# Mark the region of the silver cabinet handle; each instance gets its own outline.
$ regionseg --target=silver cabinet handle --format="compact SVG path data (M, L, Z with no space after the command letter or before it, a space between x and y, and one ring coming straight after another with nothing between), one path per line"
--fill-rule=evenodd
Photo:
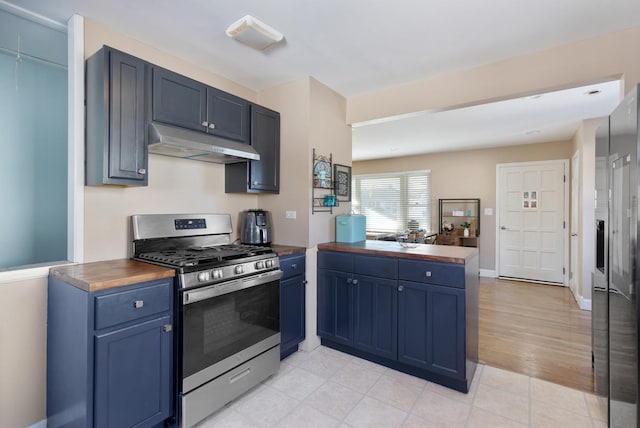
M297 269L297 264L292 264L291 267L293 269Z
M348 285L349 283L350 285L353 281L353 279L349 278L347 280Z
M503 226L501 226L500 229L503 230L507 230L507 227Z
M211 123L209 124L208 125L208 126L210 129L214 129L215 128L215 124Z
M358 284L358 280L356 279L354 279L353 282L354 285L357 285Z
M166 332L171 332L172 330L172 325L170 324L167 324L163 325L163 331Z
M144 168L140 168L137 170L138 174L143 175L147 174L146 173L146 169Z
M402 292L404 288L403 286L399 286L398 289L399 292Z
M142 308L144 305L144 301L142 300L135 300L133 303L133 307L137 309L140 308Z
M205 127L209 126L209 123L206 121L202 121L204 122L201 122L201 124L204 128Z
M432 272L430 271L426 271L425 274L426 277L430 277L432 276Z
M572 233L571 235L572 237L576 237L579 235L576 233Z

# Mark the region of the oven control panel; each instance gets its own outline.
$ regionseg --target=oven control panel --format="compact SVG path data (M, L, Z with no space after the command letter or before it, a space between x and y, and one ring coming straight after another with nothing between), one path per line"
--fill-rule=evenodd
M206 219L202 218L197 218L193 219L175 219L174 222L176 230L195 229L206 229L207 227L206 223Z
M266 271L274 270L279 268L279 261L278 256L256 261L244 262L185 274L182 275L181 284L182 288L187 288L217 283L222 281L226 281L253 274L257 274Z

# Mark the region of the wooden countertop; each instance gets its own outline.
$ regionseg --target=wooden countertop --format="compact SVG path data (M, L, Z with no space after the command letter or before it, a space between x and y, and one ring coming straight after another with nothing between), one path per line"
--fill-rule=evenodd
M306 254L306 247L293 246L273 244L271 247L277 254L279 256L286 256L296 254Z
M175 276L175 270L147 263L126 259L118 259L98 262L56 267L50 269L50 275L51 275L78 288L91 292L125 286L143 282L165 278L169 278Z
M402 248L399 243L390 241L367 240L353 243L341 243L333 242L318 244L318 250L338 251L365 254L372 254L393 257L442 262L463 264L469 259L478 255L478 249L469 247L460 247L424 244L419 244L414 248Z

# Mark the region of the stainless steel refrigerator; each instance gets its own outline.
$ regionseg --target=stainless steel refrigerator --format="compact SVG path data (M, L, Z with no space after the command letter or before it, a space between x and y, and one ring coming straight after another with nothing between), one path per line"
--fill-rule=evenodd
M638 110L638 87L635 87L614 111L607 122L599 128L596 137L596 268L593 275L592 320L595 392L608 409L609 427L638 427L638 328L640 317L637 294L640 269L638 244L638 206L639 184L638 153L640 148Z

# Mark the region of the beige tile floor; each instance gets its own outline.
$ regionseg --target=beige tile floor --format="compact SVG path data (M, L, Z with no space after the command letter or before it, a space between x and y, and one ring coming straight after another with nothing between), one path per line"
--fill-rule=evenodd
M508 427L581 427L606 427L605 414L593 395L523 375L479 364L469 394L464 394L325 347L320 347L311 352L299 351L282 361L280 372L199 424L197 428L224 427L319 427L359 428L364 427L423 427L485 427L489 428Z

